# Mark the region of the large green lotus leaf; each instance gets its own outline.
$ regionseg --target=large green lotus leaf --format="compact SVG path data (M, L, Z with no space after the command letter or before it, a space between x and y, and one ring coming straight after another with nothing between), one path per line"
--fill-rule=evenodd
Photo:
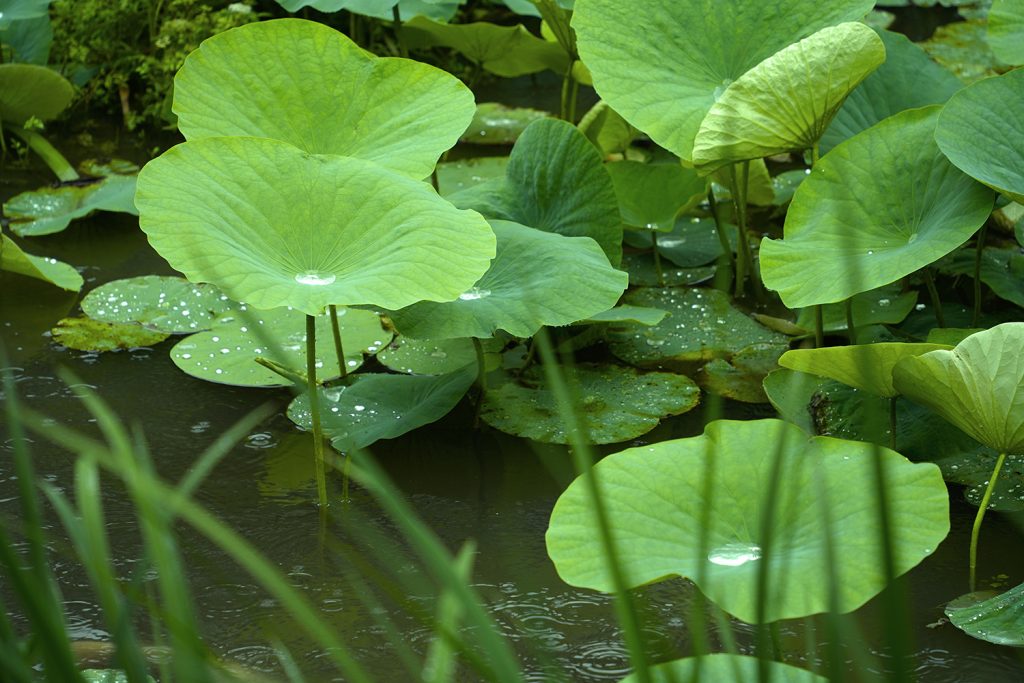
M992 248L985 248L982 253L980 278L997 296L1024 308L1024 256L1019 248L1004 249ZM937 265L942 272L974 277L976 252L972 249L954 252L950 257Z
M612 454L595 465L626 585L634 587L676 575L692 579L705 595L725 611L748 623L801 617L829 610L832 588L839 613L855 610L886 587L882 533L891 534L894 574L903 574L933 552L949 531L948 495L938 468L929 463L913 464L894 451L868 444L823 437L810 437L791 423L776 420L712 421L701 436L669 441ZM585 482L577 478L556 502L546 537L548 552L563 580L572 585L606 591L613 590ZM877 510L877 463L884 467L890 516L887 533L882 531ZM832 584L822 562L832 552L835 580ZM759 596L759 573L766 570L765 594ZM779 466L778 486L773 489L769 472ZM770 546L761 535L766 522L770 530Z
M580 364L565 372L577 402L574 407L586 439L593 444L615 443L635 438L650 431L666 416L682 414L696 407L700 400L700 390L692 380L683 375L660 372L641 372L635 369L616 365ZM533 366L517 376L507 376L501 384L488 387L480 413L481 419L498 430L545 443L569 443L568 435L554 395L547 385L542 368Z
M918 297L916 289L901 293L899 285L891 285L853 295L851 304L854 326L858 329L868 326L883 324L897 324L903 321L915 307ZM847 332L846 304L827 304L822 307L823 332ZM815 329L815 312L813 307L800 309L796 323L799 327L810 333Z
M778 361L786 347L776 344L755 344L738 351L729 361L719 358L715 358L701 368L696 377L701 386L710 393L741 402L752 403L765 403L770 402L763 387L763 383L767 375L779 367Z
M451 196L451 201L461 208L474 209L489 217L515 222L535 228L568 236L588 236L600 244L612 265L618 265L621 259L622 229L618 214L618 203L613 185L597 149L571 124L557 119L542 119L530 125L515 144L509 159L506 178L481 184Z
M703 120L694 142L692 159L695 166L707 172L736 162L762 158L785 152L809 149L816 144L849 94L873 71L886 60L885 47L877 34L863 23L849 22L832 27L827 27L771 56L731 83L714 103Z
M5 235L0 235L0 270L11 272L48 282L68 291L79 291L83 284L83 279L75 268L54 258L34 256L21 250L16 243Z
M483 157L450 162L440 162L436 168L439 194L446 197L453 194L488 181L504 178L508 163L508 157Z
M360 374L353 377L350 385L320 389L321 417L323 430L331 439L332 446L339 451L346 453L369 446L378 440L394 438L439 419L452 410L476 379L477 373L474 363L450 373L437 376L378 374ZM303 394L293 400L288 409L288 418L305 429L311 429L311 416L307 395Z
M1024 3L1019 0L993 0L988 17L988 42L993 52L1000 60L1009 64L1019 65L1024 64Z
M650 0L623 3L619 0L588 0L575 7L573 21L581 56L592 71L596 92L630 123L648 134L654 141L684 159L692 159L693 141L706 114L727 86L761 62L796 41L824 27L864 16L875 4L870 0L840 0L832 2L809 0ZM636 21L638 16L644 17L642 25Z
M416 48L440 46L452 48L462 54L470 61L499 76L514 77L550 69L559 72L564 72L569 65L568 56L558 44L549 42L532 34L520 24L513 26L502 26L487 22L475 22L463 24L450 24L440 23L424 17L417 17L404 24L400 35L409 47Z
M460 138L460 142L485 145L512 145L529 125L536 120L551 116L548 112L527 108L516 108L492 102L478 104L473 120Z
M211 138L182 143L147 164L140 174L136 202L141 213L140 224L155 249L191 281L216 283L230 298L264 309L288 305L315 316L328 305L371 304L397 309L421 300L451 301L472 286L485 271L494 253L494 236L486 222L475 212L456 210L425 184L396 174L371 162L349 157L311 155L287 143L266 139L240 138Z
M453 76L428 65L404 59L375 57L364 51L339 32L324 25L296 18L246 24L208 39L186 59L175 80L174 107L180 129L188 140L214 136L254 136L283 140L313 154L336 154L364 158L418 179L430 174L440 154L455 144L472 119L475 108L472 93Z
M55 118L69 105L74 94L74 89L70 83L56 72L46 67L33 64L0 64L0 121L21 125L33 117L45 121Z
M952 97L942 110L935 132L936 141L944 154L962 171L1019 202L1024 202L1024 120L1020 117L1019 103L1024 100L1024 69L1017 69L1001 76L980 81L962 90Z
M4 213L10 220L12 229L18 236L40 236L62 231L74 220L88 215L97 210L120 212L138 215L133 199L136 189L136 175L112 174L104 177L83 181L72 181L61 185L22 193L4 203Z
M815 422L809 407L810 399L823 384L828 381L820 377L783 368L780 368L768 374L763 381L763 388L767 398L781 418L798 426L809 434L816 434Z
M893 385L892 370L896 363L904 358L953 347L936 344L920 343L877 343L873 344L811 349L799 349L787 351L779 360L780 366L794 370L836 380L853 387L886 397L899 395Z
M603 101L598 101L582 118L579 122L578 127L595 146L605 155L616 153L625 155L633 140L637 137L638 131Z
M920 356L903 359L896 365L893 373L895 389L909 398L930 408L983 444L1001 452L1024 453L1024 367L1020 361L1024 353L1024 323L1006 323L970 336L950 351L940 350Z
M7 29L13 21L38 18L47 16L51 0L0 0L0 29Z
M268 311L251 311L243 306L240 313L233 311L221 317L211 330L188 336L171 349L171 359L182 371L196 378L218 383L252 387L275 387L289 385L288 380L254 361L258 357L263 357L301 374L306 372L306 349L305 318L302 312L287 308L281 308ZM377 315L367 310L338 309L339 324L348 372L356 370L363 363L363 353L376 353L390 341L391 333L384 330ZM332 328L329 316L325 314L316 318L316 360L318 380L329 379L341 375L333 341Z
M714 265L697 267L675 268L669 263L662 262L660 276L652 254L635 254L625 253L622 258L621 267L629 273L629 285L639 287L675 287L696 285L709 281L714 277L716 269Z
M718 235L718 229L713 219L688 216L682 216L677 220L671 232L657 235L657 246L659 254L678 266L685 268L691 268L712 263L723 254L722 241ZM643 230L631 230L624 233L624 242L631 246L650 249L654 246L651 233ZM730 224L726 224L728 240L734 252L737 241L737 230Z
M945 423L949 429L960 435L967 445L954 450L944 444L942 457L933 460L939 466L946 481L964 485L964 498L975 507L979 506L989 484L998 456L995 451L981 445L952 426ZM1024 456L1008 455L1005 459L988 502L988 509L1011 512L1024 510ZM945 435L934 430L928 437L933 442ZM913 457L912 453L907 452L908 457Z
M955 600L946 606L945 613L952 624L974 638L1002 645L1024 647L1024 583L994 597L989 593L969 594Z
M326 13L337 12L344 9L352 13L382 19L390 20L394 17L393 10L397 6L400 18L405 20L422 14L441 21L446 21L452 18L461 3L457 0L277 0L278 4L290 12L295 12L306 7L310 7Z
M781 683L827 683L827 679L812 672L782 663L771 661L762 661L755 657L735 654L717 653L703 656L686 658L656 665L650 668L650 679L652 683L695 683L699 681L713 681L733 683L760 683L763 679L762 670L767 669L767 679ZM620 683L639 683L641 679L635 673L623 679Z
M973 18L965 21L946 24L937 28L929 39L921 43L922 48L940 65L954 73L963 82L970 83L1006 70L1007 66L1001 62L993 52L988 40L987 22L979 18Z
M811 175L798 187L786 217L783 240L764 239L759 255L764 284L779 293L784 303L791 308L839 302L857 293L885 285L926 266L961 245L985 222L992 210L992 193L949 163L933 141L938 105L898 113L843 143L819 160Z
M622 303L666 310L670 315L657 325L610 324L605 336L612 354L631 364L639 366L671 366L709 360L716 357L728 358L738 351L756 343L789 345L786 337L761 325L731 305L729 296L719 290L671 288L639 288L626 294Z
M625 223L630 226L662 231L670 231L674 228L677 216L693 207L706 197L707 191L707 180L701 177L691 168L684 168L678 163L656 163L646 164L629 160L605 165L613 181L619 204L620 212Z
M108 282L90 291L82 300L80 306L86 315L96 320L117 323L137 323L154 330L175 334L199 332L210 328L216 318L237 305L217 288L208 284L193 284L182 278L167 276L142 276Z
M94 352L103 352L143 347L151 347L167 339L168 333L149 329L137 324L105 322L86 317L61 319L52 330L53 340L57 343L76 350Z
M643 325L656 325L668 315L667 311L655 308L626 305L621 305L591 316L584 320L578 321L578 324L621 322L637 323Z
M933 62L923 50L904 35L888 31L880 31L879 35L885 46L886 61L850 94L821 139L820 151L823 155L840 143L890 116L905 110L945 102L964 85L949 71Z
M748 162L747 167L747 204L754 206L774 206L776 202L774 183L764 159L755 159ZM713 181L712 188L720 206L732 197L732 169L723 167L713 172L711 176Z
M0 27L0 41L10 52L10 62L28 63L44 66L48 63L50 51L53 39L53 31L48 14L44 12L41 16L13 21L5 28Z
M443 303L423 302L389 313L394 325L405 336L422 339L440 339L462 337L490 338L499 328L516 337L530 337L543 326L562 326L594 315L613 307L629 283L627 274L612 267L598 245L587 237L567 237L530 228L514 223L495 220L490 223L497 237L497 254L490 268L474 286L461 293L456 300Z
M471 338L461 338L434 340L419 340L402 337L398 337L376 355L376 359L384 366L394 371L408 374L431 375L448 374L477 361L474 343ZM490 339L483 342L485 363L488 369L496 369L500 364L499 352L504 344L502 340Z

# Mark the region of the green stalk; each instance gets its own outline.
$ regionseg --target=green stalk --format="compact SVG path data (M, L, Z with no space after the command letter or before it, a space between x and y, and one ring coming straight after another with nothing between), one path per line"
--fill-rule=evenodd
M981 310L982 284L980 279L982 259L985 244L988 222L986 221L979 230L976 242L976 248L974 268L974 280L973 284L974 292L974 303L972 317L971 327L978 327Z
M821 304L814 305L815 323L815 348L820 348L824 347L823 309Z
M729 269L735 272L736 266L736 262L718 213L718 205L713 191L709 186L707 197L710 209L715 225L717 234L723 253L722 257L728 261Z
M857 345L856 328L854 324L852 302L852 297L848 297L845 302L845 309L848 337L848 341L850 345Z
M47 140L38 132L25 129L21 127L11 125L9 130L24 141L28 147L34 151L55 174L60 181L67 182L78 180L80 177L68 160Z
M736 164L730 165L731 192L737 216L737 233L738 237L737 246L734 290L737 297L742 296L744 290L749 260L748 255L749 249L744 249L745 241L746 215L745 198L740 198L739 182L737 177Z
M395 36L399 49L400 56L404 58L408 58L408 51L401 37L401 33L402 23L400 11L398 4L397 4L392 7L393 15L393 25Z
M342 380L346 385L348 382L348 377L347 364L345 359L337 313L337 306L332 304L329 308L333 336L336 355L340 370Z
M969 565L970 592L974 592L976 588L976 577L977 549L981 526L997 480L1007 453L1001 452L998 458L980 504L973 524L970 544Z
M573 75L573 70L577 60L571 60L563 77L560 107L560 118L571 123L575 123L577 98L578 96L579 85Z
M931 272L926 266L922 271L925 282L934 311L937 324L939 328L946 328L941 301Z
M328 504L326 486L323 444L319 399L316 375L316 349L315 345L316 333L315 316L306 314L306 327L307 385L314 443L315 472L319 506L324 510Z
M651 230L652 245L652 249L657 279L657 283L659 287L664 287L665 283L660 255L658 248L658 230Z

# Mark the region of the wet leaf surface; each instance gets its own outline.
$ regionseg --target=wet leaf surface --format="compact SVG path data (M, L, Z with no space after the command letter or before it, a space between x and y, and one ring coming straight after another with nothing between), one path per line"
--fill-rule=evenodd
M151 330L137 324L104 322L88 318L63 318L52 331L54 342L69 348L81 351L102 352L153 346L170 337L169 333Z

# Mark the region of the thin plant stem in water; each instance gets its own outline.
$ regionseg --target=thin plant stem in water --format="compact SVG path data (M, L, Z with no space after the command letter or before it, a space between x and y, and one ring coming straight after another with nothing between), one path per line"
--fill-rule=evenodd
M922 271L926 286L930 297L938 327L945 328L946 326L941 301L931 272L926 266Z
M745 250L746 237L745 233L746 225L745 187L740 189L741 181L737 172L736 164L730 165L731 192L737 218L737 245L734 290L735 296L740 297L743 293L749 265L749 247ZM744 162L743 166L746 170L749 166Z
M734 273L736 269L736 263L728 237L721 222L718 210L718 204L713 191L709 186L707 195L707 199L709 207L715 226L716 233L719 240L722 251L722 255L719 260L720 262L726 262L730 271Z
M316 372L316 333L315 316L306 314L306 325L307 387L314 443L315 472L318 498L318 503L322 509L328 505L326 485L322 428Z
M336 305L330 304L329 311L336 355L342 381L346 384L348 383L348 376L347 365L344 353L338 318Z
M973 307L971 322L971 327L978 327L981 311L981 304L982 290L980 277L982 260L986 237L988 222L986 221L979 230L976 241L976 246L973 281L974 296Z
M660 287L664 287L665 283L661 259L658 247L658 231L656 229L651 230L652 248L657 280L657 285Z
M408 51L401 36L402 22L400 9L398 3L392 7L393 15L393 26L395 37L398 47L400 56L404 58L408 58Z
M969 554L969 583L971 593L976 590L976 579L977 549L981 526L999 475L1007 454L1003 451L999 455L977 511L972 529Z
M576 64L576 60L571 60L564 75L561 94L560 118L570 123L575 124L577 100L578 98L579 84L573 75L573 71Z

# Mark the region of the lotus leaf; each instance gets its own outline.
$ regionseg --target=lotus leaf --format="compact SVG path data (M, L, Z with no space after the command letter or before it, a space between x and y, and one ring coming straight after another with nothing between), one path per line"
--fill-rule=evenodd
M443 162L438 164L436 169L439 188L439 193L444 197L491 180L504 178L508 163L508 157L482 157L451 162Z
M950 346L954 346L962 341L967 337L978 332L984 331L984 328L947 328L936 328L929 331L926 341L930 343Z
M893 386L892 371L897 362L909 356L916 356L936 350L953 348L945 345L922 343L876 343L872 344L810 349L799 349L787 351L779 360L779 365L794 370L836 380L853 387L885 397L893 397L899 394Z
M763 159L753 159L748 164L747 195L747 205L758 206L773 206L776 202L774 183L772 178ZM713 183L712 188L720 204L732 198L732 171L728 168L720 168L712 174Z
M136 324L104 322L85 317L86 318L63 318L52 331L53 338L55 342L69 348L81 351L102 352L153 346L168 338L168 333L151 330Z
M340 452L348 453L368 446L379 440L394 438L439 419L452 410L472 384L477 375L474 363L451 373L435 376L376 374L358 374L353 379L351 385L320 389L323 430L330 437L332 446ZM305 430L312 427L307 395L300 395L288 406L288 417Z
M53 36L53 31L48 14L45 13L37 17L12 21L7 28L0 28L0 43L10 50L10 61L45 66L48 62Z
M141 213L140 224L155 249L191 281L216 283L230 298L263 309L288 305L315 316L328 305L371 304L397 309L420 300L449 301L470 288L485 271L494 252L494 236L484 220L473 212L456 210L424 183L400 176L371 162L348 157L310 155L291 145L274 140L246 138L209 138L180 144L147 164L140 174L136 201Z
M810 173L810 169L795 169L797 170L785 171L771 178L772 182L774 197L772 202L774 206L784 206L790 202L796 190L803 181Z
M926 266L961 245L985 222L992 210L992 193L950 164L934 143L933 134L939 106L933 106L898 113L843 143L820 160L809 177L798 187L786 217L783 240L764 239L759 256L765 285L779 292L784 303L791 308L839 302L855 294L890 283Z
M781 418L796 425L809 434L818 434L810 408L810 400L817 390L828 381L820 377L783 368L780 368L768 374L763 381L763 388L766 396Z
M439 340L418 340L399 337L377 354L376 359L387 368L407 374L432 375L440 375L453 372L469 364L474 364L478 361L472 338L459 338ZM501 350L501 343L496 340L485 340L485 359L488 369L496 369L500 363L500 358L496 352Z
M574 126L563 121L552 119L542 119L531 124L516 142L509 159L506 178L484 183L451 196L451 201L461 208L475 209L488 217L511 221L542 230L569 236L591 237L602 247L612 265L618 265L621 259L622 228L618 216L618 205L613 184L604 166L600 154Z
M693 169L684 168L678 163L656 163L647 164L629 161L608 164L606 168L612 179L619 204L620 213L626 225L668 232L673 230L678 215L696 206L707 195L707 181L699 176Z
M968 437L962 436L962 440L970 443L953 453L948 447L942 448L945 457L933 461L941 468L945 481L965 485L964 498L971 504L978 508L992 476L998 456L996 452L979 444ZM986 507L990 510L1013 512L1024 510L1024 456L1016 455L1007 455L1004 461ZM936 439L937 432L933 432L930 437ZM949 425L948 430L956 429ZM954 430L961 434L960 430Z
M54 187L21 193L4 203L4 213L10 220L12 229L18 236L40 236L62 231L75 219L84 217L98 210L138 214L134 202L136 187L136 174L111 173L105 176L67 182Z
M33 64L0 64L0 121L21 126L32 117L45 121L55 118L69 105L74 93L72 85L65 79L54 71L46 67Z
M95 320L116 323L137 323L151 329L172 334L182 334L202 331L210 328L216 318L237 305L226 297L218 288L208 284L193 284L181 278L162 276L143 276L109 282L89 292L83 299L80 305L84 313Z
M849 22L823 29L769 57L732 82L716 100L701 123L694 142L692 158L694 165L706 172L736 162L767 157L778 153L808 149L816 144L849 94L873 71L885 61L885 47L874 30L859 22Z
M1019 116L1018 103L1024 99L1024 69L1017 69L1001 76L980 81L962 90L952 97L942 110L935 133L936 140L943 153L964 172L1016 201L1024 202L1024 124Z
M667 311L655 308L626 305L621 305L591 316L579 323L595 323L628 322L646 325L656 325L668 315Z
M992 598L986 593L963 596L947 605L945 612L951 623L972 637L1001 645L1024 647L1024 583Z
M401 334L414 338L440 339L462 337L490 338L499 328L516 337L530 337L545 325L565 325L605 311L615 305L628 283L628 274L611 267L604 253L594 241L585 237L567 237L530 228L510 222L494 220L491 224L498 241L497 254L490 268L479 281L458 296L455 301L442 303L422 302L391 313L390 317Z
M902 34L880 30L879 35L885 47L886 61L855 90L851 93L822 137L820 147L821 154L825 154L840 143L890 116L905 110L946 102L963 84L951 72L932 61L922 49Z
M874 445L823 437L809 437L794 425L779 420L721 421L710 422L703 435L624 450L597 463L592 471L599 479L626 586L638 586L674 575L690 578L718 606L747 623L802 617L828 610L832 589L839 613L855 610L886 587L877 499L876 465L885 468L894 574L901 575L932 553L949 531L948 496L938 468L928 463L913 464L899 454ZM548 553L562 579L574 586L610 591L612 587L585 483L577 478L556 502L547 534ZM835 583L821 562L832 552ZM778 487L771 486L768 471L780 467ZM765 594L758 594L758 575L766 570ZM771 537L761 537L766 525Z
M882 324L897 324L903 321L915 307L918 297L917 291L900 292L900 287L893 285L853 295L851 306L854 325L857 330L867 326ZM846 304L827 304L822 307L823 330L827 333L834 332L847 332ZM813 308L803 308L798 314L797 325L807 332L813 331L815 324L815 313Z
M527 108L512 108L499 103L478 103L473 120L460 138L461 142L486 145L512 145L532 121L549 117L548 112Z
M1024 308L1024 256L1018 248L1007 249L985 248L982 253L980 278L997 296ZM953 274L974 277L976 252L972 249L954 252L949 258L938 265L941 271Z
M614 365L580 364L565 372L570 385L575 391L577 416L584 431L583 438L594 444L616 443L638 437L650 431L666 416L682 414L696 407L700 400L700 390L692 380L682 375L660 372L641 372L632 368ZM568 435L554 396L544 379L543 370L534 365L517 377L509 376L496 386L489 386L480 412L481 419L500 431L546 443L568 444Z
M932 409L981 443L1002 453L1024 454L1024 366L1020 362L1024 349L1024 323L1005 323L991 329L969 336L952 350L937 350L921 356L905 358L896 365L893 373L895 389L907 397Z
M1024 4L1019 0L993 0L988 17L988 27L987 38L993 53L1002 61L1009 64L1019 65L1024 64Z
M976 17L965 21L946 24L937 28L929 39L921 43L921 47L941 66L950 70L963 82L970 83L986 77L994 75L1006 68L993 52L989 43L987 33L987 22Z
M646 288L630 291L623 299L623 303L663 309L669 312L669 316L656 326L621 324L609 325L606 336L611 352L632 365L664 367L710 360L716 357L728 358L738 351L756 343L789 344L786 337L759 324L731 305L728 295L718 290L669 288Z
M712 279L716 270L714 266L704 266L685 268L673 268L666 264L662 264L660 275L651 254L624 254L621 266L629 272L629 285L641 287L659 287L663 286L674 287L696 285Z
M171 359L182 371L196 378L217 383L251 387L275 387L289 385L288 380L254 361L258 357L264 357L296 372L304 372L306 365L306 338L303 313L286 307L267 311L249 311L246 306L220 317L211 330L192 335L177 343L171 351ZM338 309L339 323L348 373L355 370L363 363L363 353L376 353L390 341L391 333L384 330L378 316L372 312L353 309ZM322 380L341 375L333 343L331 323L327 314L316 317L317 376Z
M714 359L701 368L696 377L701 386L710 393L741 402L752 403L768 403L768 398L763 387L763 383L769 373L778 368L778 359L786 348L776 344L754 344L736 353L729 361L719 358Z
M598 101L583 117L577 126L595 146L605 155L620 153L624 155L639 132L603 101Z
M656 142L685 160L692 159L694 140L703 119L717 99L731 83L764 60L794 42L827 26L861 18L874 6L870 0L844 0L824 3L811 0L724 0L649 0L627 3L616 0L588 0L575 7L573 21L581 56L592 71L595 87L600 96L634 126L647 133ZM637 15L645 18L642 26L636 21Z
M767 669L767 679L779 683L826 683L827 679L812 672L778 662L761 660L751 656L718 653L708 655L683 659L656 665L650 668L651 683L694 683L698 681L719 681L733 683L759 683L762 679L762 670ZM620 683L639 683L640 679L635 673L623 679Z
M470 123L475 109L472 93L454 77L438 69L411 60L372 57L340 33L324 25L296 18L246 24L208 39L186 59L175 80L173 111L177 114L179 128L188 140L216 136L248 136L272 138L288 142L312 154L339 154L373 161L400 173L420 179L430 174L440 154L452 146Z
M667 234L657 236L657 246L659 254L678 266L685 268L691 268L712 263L722 256L723 250L717 227L713 219L683 216L676 221L673 229ZM647 231L627 231L624 235L626 243L635 247L650 248L654 246L652 236ZM737 236L735 227L727 224L728 241L735 251Z
M7 29L12 22L48 16L50 0L0 0L0 29Z
M130 683L125 671L113 669L85 669L80 672L85 683ZM145 678L145 683L156 683L152 677L147 675Z
M0 235L0 271L6 271L45 281L63 289L78 292L81 288L84 281L75 268L54 258L36 256L23 252L16 243L5 235Z
M456 0L449 1L443 0L277 0L278 4L290 12L295 12L306 7L310 7L326 13L338 12L343 9L356 14L383 19L392 20L394 8L398 8L400 18L404 20L422 14L441 21L446 21L452 18L461 3Z

